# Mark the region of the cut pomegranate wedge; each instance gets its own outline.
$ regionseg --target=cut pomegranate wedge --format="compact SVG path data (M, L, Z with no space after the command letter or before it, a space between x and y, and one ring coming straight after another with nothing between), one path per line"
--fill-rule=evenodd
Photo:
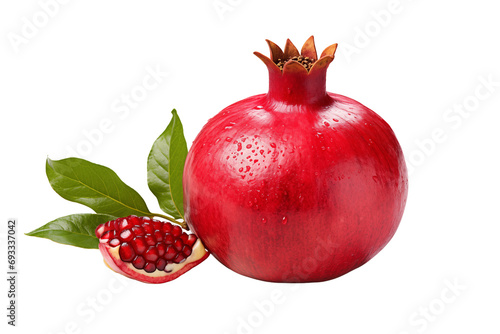
M206 259L209 254L195 234L187 234L180 226L146 217L129 216L101 224L96 229L96 235L99 239L99 248L107 265L113 270L130 278L147 283L162 283L170 281L180 276Z

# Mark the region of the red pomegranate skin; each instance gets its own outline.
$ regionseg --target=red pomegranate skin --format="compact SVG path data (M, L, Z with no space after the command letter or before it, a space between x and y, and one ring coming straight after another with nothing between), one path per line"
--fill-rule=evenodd
M408 190L407 172L401 148L390 126L372 110L348 97L326 92L326 69L334 54L324 67L303 72L293 65L279 72L267 61L270 77L269 93L250 97L227 107L209 121L195 139L187 157L183 178L186 221L208 250L224 265L240 274L262 280L276 282L312 282L329 280L343 275L367 262L385 246L395 233L403 214ZM284 56L293 52L293 44L288 41ZM272 54L274 44L270 43Z

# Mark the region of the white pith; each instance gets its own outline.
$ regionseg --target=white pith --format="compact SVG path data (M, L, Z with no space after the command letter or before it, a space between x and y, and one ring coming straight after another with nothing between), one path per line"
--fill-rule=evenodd
M192 248L192 254L183 262L178 264L174 263L167 264L164 270L156 270L151 273L149 273L143 270L139 270L134 267L132 263L122 263L129 269L135 271L140 271L144 275L151 277L159 277L173 274L181 269L188 264L196 261L200 259L207 253L204 246L198 238ZM113 259L120 259L119 252L119 247L121 246L111 247L108 243L109 252ZM165 271L170 271L168 273Z

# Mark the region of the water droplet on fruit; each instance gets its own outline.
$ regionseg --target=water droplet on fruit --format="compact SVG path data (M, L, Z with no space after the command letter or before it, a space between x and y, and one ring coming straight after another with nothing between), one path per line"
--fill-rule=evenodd
M243 172L244 168L243 170L243 167L240 167L239 170L239 172Z
M264 216L261 220L261 221L262 224L266 224L267 222L267 220Z
M332 120L335 122L339 122L339 120L334 118Z
M254 107L257 109L263 109L263 106L259 106L261 105Z
M231 142L232 140L232 138L231 137L227 137L226 140L226 141Z
M237 151L241 151L242 147L242 145L239 141L237 144Z
M371 178L375 181L374 182L378 183L378 177L379 176L375 175Z
M329 123L325 121L324 124L327 128L328 127L331 125Z
M247 144L246 147L248 149L249 149L253 146L251 144Z
M216 145L219 141L220 143L220 138L217 138L215 142Z
M272 148L276 148L276 144L275 143L271 143L270 145Z
M282 224L285 225L287 224L287 220L288 221L286 216L285 215L282 219Z

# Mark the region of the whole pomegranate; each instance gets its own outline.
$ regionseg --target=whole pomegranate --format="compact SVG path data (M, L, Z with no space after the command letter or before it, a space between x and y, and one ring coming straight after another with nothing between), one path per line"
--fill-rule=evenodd
M401 220L407 197L408 183L407 172L401 148L390 126L378 115L355 100L326 91L326 71L334 56L337 44L327 47L318 59L313 37L310 37L299 52L289 39L283 52L276 44L268 41L272 58L255 53L265 64L269 72L269 90L267 94L253 96L228 106L208 122L196 138L188 154L183 175L185 210L185 218L189 226L214 256L227 267L241 274L261 280L277 282L308 282L329 280L340 276L364 264L379 252L393 236Z

